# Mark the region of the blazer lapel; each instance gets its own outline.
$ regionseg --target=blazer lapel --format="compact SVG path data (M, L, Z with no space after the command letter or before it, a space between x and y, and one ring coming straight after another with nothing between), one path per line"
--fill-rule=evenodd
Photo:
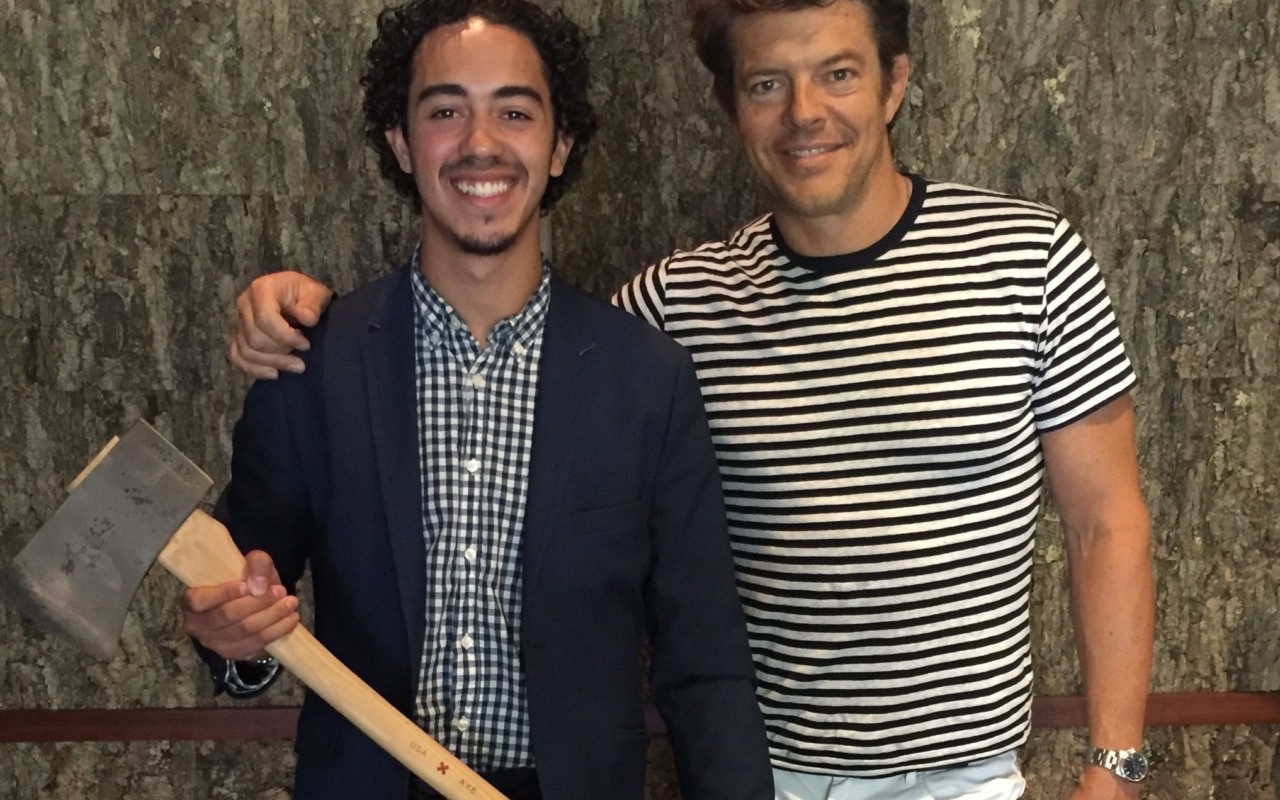
M555 521L564 510L560 508L577 438L574 425L593 392L594 361L590 355L596 342L586 318L585 298L553 274L550 306L544 334L537 386L529 484L522 532L523 590L526 598L541 574L547 542L555 533Z
M414 331L410 268L404 268L398 278L387 283L387 288L371 315L362 349L372 430L382 493L409 651L411 674L417 676L423 643L425 596L425 545L422 532L421 469L418 449L417 402Z

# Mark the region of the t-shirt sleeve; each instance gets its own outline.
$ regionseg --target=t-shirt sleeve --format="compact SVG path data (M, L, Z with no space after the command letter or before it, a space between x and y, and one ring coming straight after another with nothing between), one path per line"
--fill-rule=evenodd
M665 274L666 260L648 266L617 291L611 298L612 304L635 316L645 319L652 325L660 330L665 330Z
M1036 426L1042 432L1057 429L1079 420L1129 391L1136 379L1120 337L1118 326L1099 267L1088 247L1066 221L1059 219L1047 257L1044 315L1039 333L1038 352L1039 367L1033 395Z

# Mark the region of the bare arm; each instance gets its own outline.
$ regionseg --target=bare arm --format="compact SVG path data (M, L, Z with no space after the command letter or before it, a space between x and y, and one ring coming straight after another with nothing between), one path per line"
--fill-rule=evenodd
M1136 452L1133 404L1126 394L1072 425L1043 435L1042 442L1050 488L1064 525L1071 578L1071 605L1087 703L1091 745L1112 749L1141 747L1145 706L1149 685L1154 634L1154 594L1150 545L1150 520L1141 496ZM1127 784L1100 767L1086 767L1073 798L1138 798L1138 786Z
M292 351L309 349L308 339L300 329L291 324L290 319L305 327L314 326L332 297L332 290L319 282L299 272L278 272L258 277L237 298L235 319L228 355L234 366L255 379L274 379L281 370L298 373L304 370L303 362Z

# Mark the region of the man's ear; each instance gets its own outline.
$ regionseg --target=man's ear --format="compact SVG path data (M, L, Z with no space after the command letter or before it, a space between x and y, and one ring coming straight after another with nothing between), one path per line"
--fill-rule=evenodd
M557 133L556 141L551 158L549 175L554 178L560 177L563 173L574 143L574 138L566 133Z
M904 53L895 57L892 69L883 103L886 125L890 124L895 118L903 102L911 71L910 57Z
M412 162L409 149L402 126L398 125L385 130L385 136L402 170L407 174L413 174Z

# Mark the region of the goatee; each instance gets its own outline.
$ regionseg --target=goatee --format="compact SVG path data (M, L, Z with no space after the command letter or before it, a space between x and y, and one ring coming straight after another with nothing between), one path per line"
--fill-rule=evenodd
M491 238L484 239L476 237L462 236L455 233L454 238L460 249L468 255L485 257L499 255L510 249L518 238L515 234L501 235Z

